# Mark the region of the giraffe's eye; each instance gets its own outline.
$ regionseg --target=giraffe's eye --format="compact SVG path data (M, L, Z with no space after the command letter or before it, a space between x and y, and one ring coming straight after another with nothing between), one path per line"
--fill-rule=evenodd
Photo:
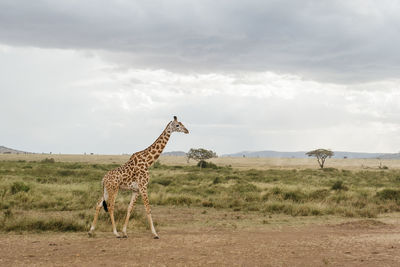
M177 127L179 127L178 123L176 126Z

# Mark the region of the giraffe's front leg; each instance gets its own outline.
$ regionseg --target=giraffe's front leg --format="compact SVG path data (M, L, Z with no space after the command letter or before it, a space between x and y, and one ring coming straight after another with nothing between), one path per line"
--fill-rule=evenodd
M127 238L127 227L129 220L130 215L133 209L137 199L138 195L138 193L137 192L133 192L132 195L129 206L128 207L127 214L123 228L123 237L126 238Z
M150 208L147 192L147 188L143 187L144 188L140 188L140 190L144 204L145 206L148 219L151 229L151 231L154 237L154 239L159 239L159 237L155 230L151 214L151 206Z

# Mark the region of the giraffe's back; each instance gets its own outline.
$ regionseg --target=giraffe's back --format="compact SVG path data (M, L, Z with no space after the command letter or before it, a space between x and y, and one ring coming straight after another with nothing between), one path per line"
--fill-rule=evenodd
M147 166L143 160L140 159L143 157L133 157L137 154L134 154L129 161L119 167L116 168L107 172L103 178L103 185L107 188L128 190L132 190L137 191L139 186L142 182L140 181L140 177L142 177L146 174L147 170ZM142 156L141 154L137 156Z

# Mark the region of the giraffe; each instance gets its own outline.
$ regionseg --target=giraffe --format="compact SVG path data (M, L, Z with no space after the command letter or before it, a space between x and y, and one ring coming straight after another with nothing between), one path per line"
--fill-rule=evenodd
M96 205L95 215L89 232L89 236L92 236L97 222L99 212L102 206L105 210L109 212L111 220L114 235L118 238L121 237L117 231L114 218L114 209L115 199L119 189L132 191L131 199L128 207L125 221L123 226L122 235L123 238L127 238L127 227L130 215L134 207L136 201L140 193L144 203L148 220L154 239L160 239L154 227L151 213L151 209L148 198L147 190L147 186L149 182L149 168L159 157L166 145L173 131L174 132L181 132L188 134L189 132L182 123L178 121L175 115L173 120L169 122L164 130L154 143L144 150L134 153L126 163L117 168L106 173L102 180L103 190L103 194L102 196Z

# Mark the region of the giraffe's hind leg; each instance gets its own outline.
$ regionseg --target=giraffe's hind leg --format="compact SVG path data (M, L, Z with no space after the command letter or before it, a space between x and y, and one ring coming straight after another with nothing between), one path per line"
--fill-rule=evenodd
M121 237L117 231L116 229L116 225L114 217L114 213L115 201L116 196L118 192L119 191L114 191L116 192L109 192L109 212L112 225L114 235L118 238L120 238Z
M130 215L135 205L138 195L138 193L137 192L133 192L132 195L129 206L128 205L127 213L125 221L123 228L123 237L126 238L127 236L127 227L129 220Z
M88 233L89 236L92 236L96 226L99 213L102 206L102 204L104 199L102 196L98 202L97 201L96 208L94 218L90 229Z

